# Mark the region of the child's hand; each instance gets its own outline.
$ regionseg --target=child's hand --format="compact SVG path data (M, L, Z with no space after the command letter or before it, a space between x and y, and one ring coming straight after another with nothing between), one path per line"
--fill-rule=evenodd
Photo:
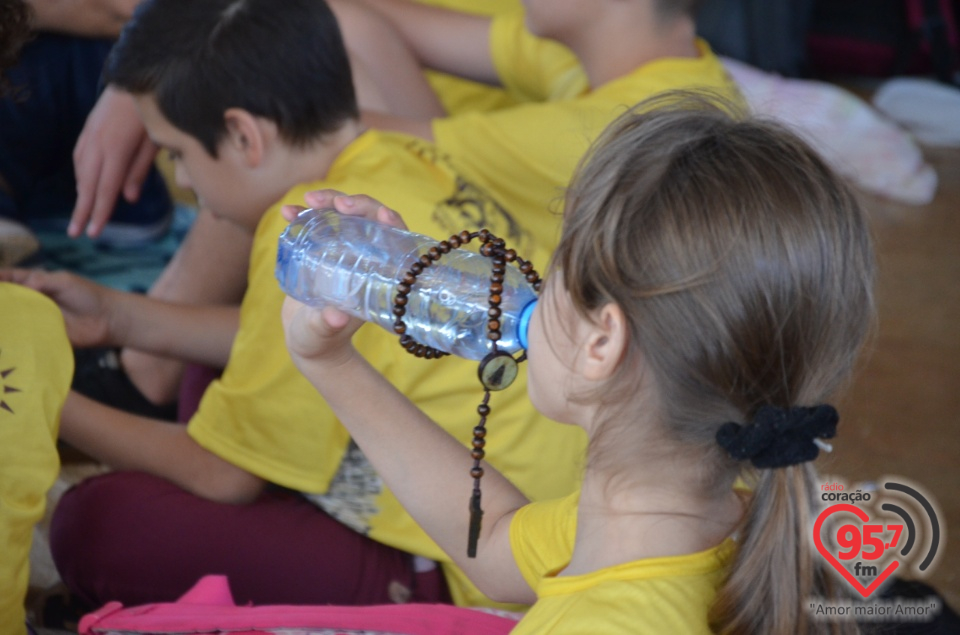
M118 292L66 272L51 272L35 269L0 269L0 281L16 283L40 292L54 301L62 311L71 345L78 348L119 344L121 328L117 325L124 321L119 315L117 304Z
M336 190L326 189L308 192L305 196L305 200L310 207L316 209L333 209L342 214L360 216L406 230L406 226L399 214L367 195L348 195ZM307 208L294 205L282 206L281 215L288 221L294 221L298 214Z
M282 317L288 350L296 366L304 371L304 362L320 362L325 364L340 365L345 363L356 353L349 340L363 322L331 307L320 309L309 307L287 296L282 309Z
M303 362L309 361L337 365L346 363L355 352L350 342L352 336L363 322L329 306L321 310L309 307L288 297L283 305L282 316L288 349L295 364L303 371ZM320 190L307 193L304 200L314 209L333 209L342 214L360 216L399 228L406 228L400 216L377 201L365 195L350 196L335 190ZM281 213L286 220L293 221L305 208L288 204L282 208Z

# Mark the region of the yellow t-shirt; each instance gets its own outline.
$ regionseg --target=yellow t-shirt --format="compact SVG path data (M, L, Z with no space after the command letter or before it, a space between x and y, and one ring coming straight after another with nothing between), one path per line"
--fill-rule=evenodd
M60 415L73 373L73 357L60 310L52 301L40 294L19 285L0 283L0 546L0 633L25 632L24 600L29 578L29 555L34 526L44 515L47 492L55 480L59 469L59 458L56 446Z
M199 444L227 460L267 480L308 494L310 499L345 524L385 544L443 562L455 601L462 605L489 604L409 516L383 484L319 394L293 366L285 346L279 311L284 297L274 276L278 238L286 224L275 207L260 222L253 247L248 290L242 305L239 331L223 376L206 391L198 411L189 424L189 432ZM305 191L331 187L349 193L366 193L400 211L411 230L443 239L461 230L487 227L539 267L547 260L536 227L526 225L461 176L428 143L403 135L368 130L342 152L324 180L292 189L282 202L302 204ZM574 489L587 439L577 428L555 424L536 412L526 395L526 377L524 371L512 387L492 396L486 457L534 501L564 495ZM477 376L477 363L452 357L429 361L415 358L400 347L396 335L369 323L353 339L359 351L420 408L467 446L471 441L482 391ZM465 514L472 485L469 460L465 461L463 482L449 484L463 489Z
M645 559L626 563L583 575L569 576L558 575L570 562L576 533L579 491L554 501L530 504L518 511L511 523L510 536L514 556L522 574L537 594L538 600L512 632L514 634L651 633L709 634L707 612L722 579L733 543L729 540L714 548L688 555Z
M558 222L550 208L556 209L578 163L590 145L617 116L644 99L667 90L705 88L735 98L740 95L718 59L703 40L697 42L701 55L697 58L662 58L646 64L593 90L589 90L582 71L571 54L554 42L535 38L524 29L522 12L495 16L491 29L491 48L501 81L523 104L491 112L471 112L432 121L432 130L437 148L455 159L459 168L474 181L494 193L504 205L528 216L528 222Z

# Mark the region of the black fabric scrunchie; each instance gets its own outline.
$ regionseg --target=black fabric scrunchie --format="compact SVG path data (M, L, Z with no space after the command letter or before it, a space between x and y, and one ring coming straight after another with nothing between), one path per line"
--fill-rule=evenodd
M716 439L720 446L736 461L749 459L756 468L776 468L796 465L817 458L820 450L814 439L834 437L839 417L836 409L829 405L820 405L813 407L794 407L787 409L771 406L760 406L750 426L729 422L722 425L717 432Z

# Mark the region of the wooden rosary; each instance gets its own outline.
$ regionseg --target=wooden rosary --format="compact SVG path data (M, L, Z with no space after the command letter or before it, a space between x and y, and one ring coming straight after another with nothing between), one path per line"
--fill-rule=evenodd
M505 389L514 381L518 373L518 364L527 358L524 352L517 359L498 349L498 342L501 338L501 305L507 263L516 263L530 285L539 293L542 281L531 263L520 258L514 250L506 248L504 240L495 236L485 229L474 232L464 231L454 235L426 251L400 279L394 301L393 313L396 318L393 331L400 336L400 345L411 354L427 359L437 359L450 354L436 348L418 343L408 333L404 320L409 294L421 273L453 249L462 247L478 237L481 242L479 253L492 260L492 271L490 279L487 336L492 343L492 351L480 362L478 373L485 394L477 409L480 419L473 431L472 454L474 461L470 474L474 482L469 508L470 513L467 557L475 558L481 526L482 517L480 481L484 473L481 463L485 455L486 422L491 412L489 401L491 392Z

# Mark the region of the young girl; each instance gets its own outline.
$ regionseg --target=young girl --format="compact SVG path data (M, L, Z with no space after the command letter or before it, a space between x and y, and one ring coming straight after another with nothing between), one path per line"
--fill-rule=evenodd
M591 440L580 492L563 500L533 504L488 465L482 480L485 512L476 559L466 558L470 456L460 440L449 437L382 379L354 350L349 339L359 323L335 310L312 311L288 298L284 310L287 343L296 365L326 399L407 510L485 592L497 600L534 603L515 633L804 633L856 629L852 622L824 625L804 611L809 596L834 597L841 591L821 570L809 544L819 439L834 436L837 412L825 404L847 377L872 322L873 253L865 218L853 194L800 139L774 124L740 119L700 98L671 99L626 114L603 135L567 193L562 238L529 331L529 395L536 407L554 420L583 427ZM341 210L399 225L397 214L364 197L336 197L326 192L310 202L332 201ZM746 477L750 493L733 488L738 475ZM496 406L488 427L496 435Z

